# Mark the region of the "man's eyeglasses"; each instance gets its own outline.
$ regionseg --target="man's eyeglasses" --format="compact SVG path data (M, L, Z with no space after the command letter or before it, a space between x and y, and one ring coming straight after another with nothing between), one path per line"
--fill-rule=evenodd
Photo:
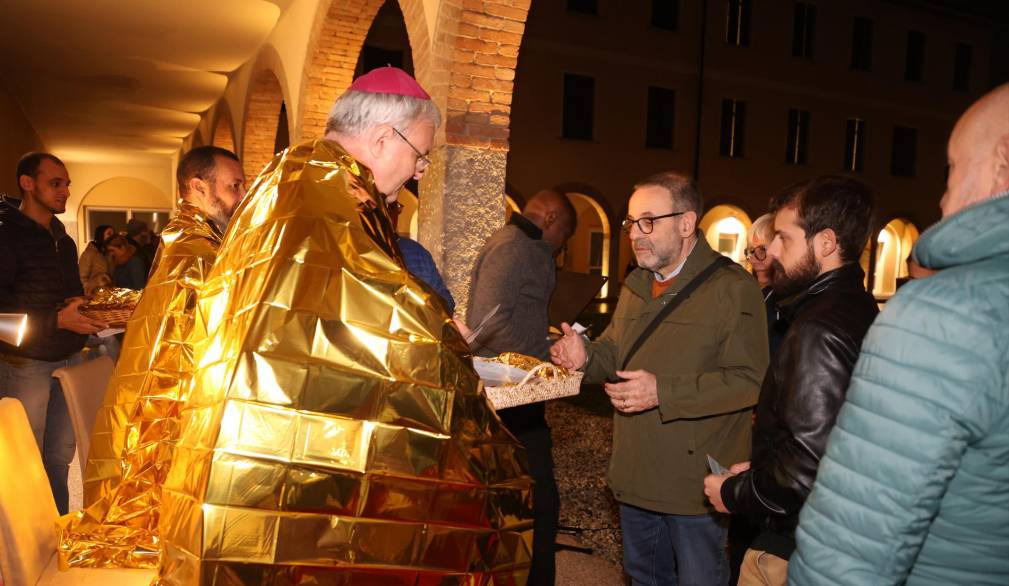
M428 167L431 163L431 161L429 157L421 152L412 142L407 139L403 133L394 127L392 127L393 131L417 154L416 168L418 172L422 171Z
M754 247L749 247L744 250L744 254L747 260L751 259L751 257L759 261L765 261L767 254L766 246L761 245Z
M637 225L642 234L648 234L652 233L654 226L654 222L659 219L675 217L685 214L685 210L662 215L633 219L630 217L625 218L621 224L622 230L628 233L631 231L632 226Z

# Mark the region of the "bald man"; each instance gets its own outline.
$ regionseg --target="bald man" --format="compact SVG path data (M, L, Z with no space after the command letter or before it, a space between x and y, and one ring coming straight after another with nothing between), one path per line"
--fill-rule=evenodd
M797 531L798 547L789 564L789 584L1009 585L1009 307L1009 84L997 88L973 105L958 121L949 140L947 189L940 202L943 219L921 235L912 256L924 268L940 271L928 278L909 282L890 300L866 336L850 386Z
M495 356L504 352L517 352L549 361L548 321L548 305L555 286L555 257L575 231L577 213L566 196L555 191L545 189L531 198L520 214L513 214L509 222L494 233L482 249L472 273L471 292L467 315L467 325L474 329L493 308L499 307L474 342L474 352L484 356ZM534 553L529 585L554 584L554 546L559 520L559 498L553 472L552 441L545 417L545 403L535 403L502 410L497 413L506 426L526 448L530 472L536 482L534 492Z

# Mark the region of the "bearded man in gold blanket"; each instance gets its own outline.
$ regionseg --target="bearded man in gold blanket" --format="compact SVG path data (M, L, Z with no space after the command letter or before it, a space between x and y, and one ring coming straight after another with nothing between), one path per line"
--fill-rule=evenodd
M527 578L531 540L531 485L518 444L502 427L480 388L467 345L435 292L403 269L386 205L408 179L422 177L441 115L425 91L404 71L387 66L360 77L332 108L325 138L288 148L265 167L233 221L197 306L196 367L169 476L164 488L161 531L164 546L158 582L168 585L213 584L523 584Z
M180 161L176 173L180 196L177 213L164 228L148 283L128 324L123 347L94 427L84 481L84 510L64 516L60 522L59 558L63 566L156 568L160 551L157 534L162 485L166 477L178 428L180 408L193 367L191 331L194 323L196 299L216 259L222 235L245 192L243 170L235 154L219 147L207 146L192 149Z

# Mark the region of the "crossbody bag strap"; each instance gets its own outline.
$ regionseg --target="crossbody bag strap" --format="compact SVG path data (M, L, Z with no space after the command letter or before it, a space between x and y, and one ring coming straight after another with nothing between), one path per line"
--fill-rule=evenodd
M734 262L727 257L721 255L698 274L663 307L637 338L622 362L621 370L625 370L630 360L664 319L689 297L694 291L716 271L721 267L730 265Z

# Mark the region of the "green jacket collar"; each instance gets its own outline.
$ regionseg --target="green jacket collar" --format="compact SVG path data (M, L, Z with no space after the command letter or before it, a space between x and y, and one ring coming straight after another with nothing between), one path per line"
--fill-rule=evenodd
M701 231L697 230L695 235L696 243L679 274L663 295L668 296L677 293L697 275L719 256L708 244L705 237ZM625 279L625 285L636 295L644 299L651 299L651 289L655 273L638 267Z
M1009 192L1004 192L984 201L968 207L961 211L940 221L922 234L914 250L914 256L922 266L938 270L971 263L994 257L1009 255Z

